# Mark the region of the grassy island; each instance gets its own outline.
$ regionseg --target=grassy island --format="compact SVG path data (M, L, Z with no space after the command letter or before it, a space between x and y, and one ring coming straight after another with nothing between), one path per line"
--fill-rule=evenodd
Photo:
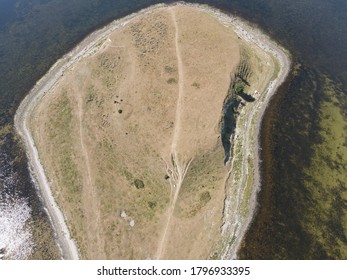
M23 102L16 117L16 126L26 143L33 171L41 190L48 187L51 191L42 198L52 196L58 207L48 209L53 221L66 224L78 253L68 253L70 245L64 245L64 236L57 235L65 258L102 259L192 259L235 258L238 247L253 215L259 182L258 141L259 124L269 99L288 72L289 60L284 51L259 31L236 18L232 18L205 6L176 4L170 6L158 5L110 25L93 37L89 37L54 67L37 85ZM226 133L223 128L232 125L225 146L221 134ZM60 209L64 218L55 218L55 211ZM231 114L233 123L225 123L231 120L224 114Z

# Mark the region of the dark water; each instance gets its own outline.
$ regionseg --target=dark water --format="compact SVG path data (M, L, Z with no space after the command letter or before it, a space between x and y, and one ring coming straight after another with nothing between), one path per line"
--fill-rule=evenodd
M311 190L303 182L312 182L316 179L307 175L303 170L311 166L314 152L313 145L322 142L319 109L322 102L328 100L325 84L326 76L332 80L331 89L339 98L339 105L346 113L347 71L347 0L214 0L193 2L206 3L246 18L258 25L293 53L293 62L300 65L272 101L271 105L267 111L262 130L263 163L262 167L263 175L262 190L259 197L260 207L239 254L243 258L340 258L346 255L338 250L336 240L346 243L339 218L332 219L332 223L322 225L318 218L311 228L325 226L331 233L318 242L302 221L302 213L308 213L312 216L319 216L319 211L311 211L314 203ZM90 32L112 20L158 2L172 2L170 1L137 0L73 0L0 0L0 165L0 193L6 192L29 198L29 202L33 209L34 216L41 218L45 216L30 180L26 165L25 154L21 149L12 127L15 110L28 91L56 60L70 49ZM342 200L334 209L346 210L346 201ZM341 188L346 190L346 181L341 181ZM331 217L340 217L332 209Z

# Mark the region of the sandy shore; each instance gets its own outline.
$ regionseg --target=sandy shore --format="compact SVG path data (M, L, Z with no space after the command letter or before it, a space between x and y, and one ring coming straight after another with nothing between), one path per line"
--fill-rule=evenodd
M57 62L35 86L21 103L15 115L15 126L19 135L21 136L25 144L31 173L35 183L37 185L54 228L58 243L62 251L62 257L65 259L78 259L78 251L73 240L72 240L63 215L52 195L50 185L39 157L31 132L29 131L27 123L31 112L35 106L46 93L55 86L59 79L69 67L82 58L95 53L100 46L99 42L108 37L111 32L124 25L134 18L167 5L159 4L143 10L137 13L128 16L120 20L115 21L101 29L91 34L70 52ZM222 23L233 28L240 38L255 44L260 48L276 57L280 65L280 70L277 78L270 83L265 96L252 110L248 123L249 128L254 115L257 117L256 128L257 137L255 137L253 155L255 159L254 180L254 185L251 200L252 205L246 219L239 221L240 225L234 233L235 239L232 246L225 248L224 258L237 258L236 254L240 244L252 218L256 203L256 195L260 187L259 160L259 134L261 121L265 110L271 97L276 91L279 85L283 82L289 71L290 67L290 60L288 54L273 41L258 30L250 26L240 19L235 17L231 17L215 9L200 5L194 5L188 4L203 11L210 13L219 18ZM231 213L225 213L225 223L224 234L230 234L235 223L231 222ZM242 136L246 140L249 129L246 129ZM246 156L242 163L247 164ZM228 212L228 207L225 207L225 212ZM178 5L189 5L187 4L179 3ZM244 171L243 176L248 175ZM228 219L230 219L230 225L228 225Z

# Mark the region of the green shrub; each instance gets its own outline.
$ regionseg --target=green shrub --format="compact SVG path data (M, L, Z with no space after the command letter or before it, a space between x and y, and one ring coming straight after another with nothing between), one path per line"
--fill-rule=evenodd
M236 93L238 94L244 91L244 87L245 87L243 83L239 82L235 84L234 87Z
M143 186L145 186L143 181L139 179L135 179L134 184L137 189L141 189L145 187Z
M206 191L200 194L200 201L204 203L204 204L211 200L211 196L209 192L210 191Z
M149 200L148 205L151 209L153 209L157 206L157 202L155 201L150 201Z

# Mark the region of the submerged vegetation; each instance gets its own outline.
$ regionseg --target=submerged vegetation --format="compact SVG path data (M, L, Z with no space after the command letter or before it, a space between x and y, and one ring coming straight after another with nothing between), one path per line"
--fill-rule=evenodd
M266 160L262 166L263 180L267 183L266 188L262 188L259 197L262 204L244 240L244 244L239 253L240 259L345 259L347 251L346 197L347 167L346 158L347 154L345 133L347 125L345 109L347 104L343 92L328 77L320 76L316 72L301 66L296 66L294 74L288 82L291 95L281 93L274 98L271 108L277 109L268 111L264 119L264 131L262 135L263 156ZM272 131L280 129L281 134L273 138ZM295 107L289 102L295 98ZM291 104L288 110L282 110L282 106L287 107ZM296 114L300 114L301 119L294 118ZM293 131L290 136L285 131ZM279 105L279 98L283 99ZM277 202L272 204L273 199Z

